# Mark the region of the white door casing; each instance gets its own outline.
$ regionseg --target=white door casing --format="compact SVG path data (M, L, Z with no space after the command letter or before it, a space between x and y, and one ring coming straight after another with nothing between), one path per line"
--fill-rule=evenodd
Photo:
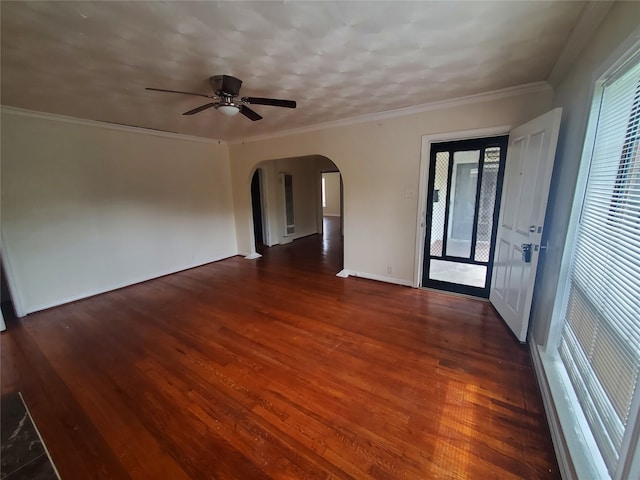
M514 129L510 132L496 242L490 300L520 342L525 342L527 334L532 300L549 191L562 112L562 108L557 108ZM522 257L522 245L531 243L531 261L527 264Z

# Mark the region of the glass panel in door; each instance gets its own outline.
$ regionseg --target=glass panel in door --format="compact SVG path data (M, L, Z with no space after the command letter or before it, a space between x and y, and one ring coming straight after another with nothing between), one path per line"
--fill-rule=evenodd
M479 150L472 151L453 151L453 158L452 194L450 199L449 218L449 227L446 256L466 258L470 256L475 213L475 203L478 180Z

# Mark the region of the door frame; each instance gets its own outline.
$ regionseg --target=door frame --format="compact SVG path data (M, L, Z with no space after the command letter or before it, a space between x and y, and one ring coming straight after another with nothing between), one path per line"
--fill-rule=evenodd
M269 227L267 215L267 209L265 204L267 200L266 189L266 184L265 173L262 166L258 166L254 171L252 178L252 185L253 183L253 179L257 173L258 182L259 200L262 234L262 240L263 246L270 246L270 233L268 230ZM253 208L253 191L251 192L252 202L252 219L255 223ZM254 229L254 247L255 245L255 227Z
M268 247L272 246L272 238L270 228L270 222L268 217L269 209L268 174L265 170L268 162L260 162L253 167L248 178L248 191L249 205L252 205L252 191L251 186L254 174L258 171L260 184L261 207L263 234L263 244ZM250 240L250 249L249 253L245 255L245 258L251 260L259 258L263 255L257 253L255 246L255 234L253 222L253 211L251 208L251 216L249 224Z
M418 289L422 286L424 251L426 227L427 200L428 192L428 181L429 177L431 144L496 136L507 135L512 128L511 124L502 126L425 135L422 136L421 154L419 175L415 246L415 255L413 287Z
M12 262L7 254L6 256L7 248L7 243L4 236L4 232L0 231L0 255L2 255L2 267L4 270L5 277L9 293L15 314L19 318L26 316L28 312L24 305L22 296L17 286L17 280Z
M431 279L426 274L425 269L431 267L430 259L433 255L425 251L423 258L423 271L422 286L449 292L464 294L480 298L489 298L494 258L495 242L497 236L501 197L508 145L508 135L500 135L493 137L484 137L448 142L432 143L430 154L431 159L430 166L436 162L438 152L459 152L478 151L479 156L477 160L478 172L474 204L474 215L472 225L470 258L466 259L448 255L445 247L447 244L446 239L452 234L453 226L450 221L451 216L445 215L444 224L442 255L439 260L469 265L486 265L485 283L483 287ZM484 160L483 153L487 148L492 148L496 146L500 148L499 166L491 227L491 242L487 262L476 261L473 249L476 245L477 235L477 224L480 211L479 203L481 196ZM448 166L447 193L444 199L446 212L450 215L454 206L454 197L456 172L455 153L451 153L448 159ZM430 217L434 214L433 191L435 179L430 171L428 180L427 203L425 221L425 250L430 250L430 246L426 242L426 234L429 230ZM471 162L463 162L458 165Z

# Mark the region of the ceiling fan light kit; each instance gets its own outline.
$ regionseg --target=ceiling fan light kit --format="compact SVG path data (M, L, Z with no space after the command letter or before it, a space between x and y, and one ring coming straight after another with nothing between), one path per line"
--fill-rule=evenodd
M240 112L240 108L238 106L231 104L224 104L216 107L218 111L222 113L227 116L234 116Z
M250 104L263 105L287 108L297 108L296 102L292 100L286 100L258 97L243 97L239 100L236 100L239 94L242 81L234 77L226 75L218 75L212 76L209 80L214 90L215 95L211 95L173 90L160 89L147 87L146 90L200 96L213 99L213 102L205 104L183 113L183 115L193 115L209 108L213 107L227 116L234 116L241 113L252 121L256 121L264 118L247 106Z

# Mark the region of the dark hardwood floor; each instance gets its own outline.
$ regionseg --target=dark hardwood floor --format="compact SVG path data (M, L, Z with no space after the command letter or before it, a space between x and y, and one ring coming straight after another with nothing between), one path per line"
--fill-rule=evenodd
M2 334L2 394L20 389L63 479L325 479L560 479L527 347L517 344L487 302L353 278L334 277L342 262L341 237L329 228L324 239L317 235L267 249L261 259L251 261L236 257L38 313L19 321L9 319L8 331Z

